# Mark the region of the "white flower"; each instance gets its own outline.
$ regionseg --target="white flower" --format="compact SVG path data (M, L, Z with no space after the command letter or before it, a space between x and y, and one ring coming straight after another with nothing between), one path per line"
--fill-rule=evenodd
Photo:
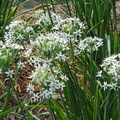
M22 40L23 38L24 40L24 36L21 34L19 34L16 39Z
M64 53L63 55L62 52L59 52L55 58L56 59L60 60L58 61L63 61L64 62L70 58L68 57L66 57Z
M115 83L111 82L113 83L109 84L110 89L113 90L111 89L116 90L117 86L117 83Z
M63 91L63 89L65 86L64 82L60 82L62 83L58 82L57 87L55 88L60 89Z
M79 55L81 52L80 51L75 49L74 51L73 51L75 56Z
M67 81L69 80L66 75L59 74L61 75L59 76L62 80Z
M24 53L24 57L30 57L31 53L32 53L33 47L28 45L27 48L27 49Z
M86 45L84 41L80 41L78 45L79 50L81 51L85 51L87 47L87 43Z
M35 66L33 67L36 67L40 65L40 62L42 62L42 59L40 58L35 56L31 56L29 62Z
M102 86L102 87L104 90L105 91L108 87L109 86L107 82L104 82Z
M43 82L46 80L49 74L49 70L46 66L42 65L44 66L39 65L38 68L37 66L35 72L32 73L32 78L33 76L32 81L32 82L36 83L40 85L43 84L43 85L47 83Z
M52 92L54 92L58 89L61 89L59 88L58 88L59 80L52 80L49 84L49 88L50 86L49 90Z
M29 26L27 28L26 26L25 32L27 32L28 33L33 31L33 28Z
M25 67L23 62L20 61L16 64L19 66L16 67L20 69L24 67Z
M52 69L54 73L59 74L62 72L56 67L54 65Z
M72 33L76 36L82 37L81 36L83 35L80 35L84 32L83 31L82 32L80 28L79 30L74 30L76 31Z
M9 71L5 72L7 75L7 77L11 77L12 79L14 72L13 70L7 70Z
M102 77L102 69L100 72L99 70L96 76L97 77Z
M48 99L52 97L53 97L54 93L46 89L47 90L42 91L42 94L40 96L44 97L42 98L47 98Z
M34 85L30 83L29 83L27 87L27 92L30 92L28 93L33 94L34 90Z
M40 97L41 96L37 93L33 93L31 98L31 102L35 102L34 103L38 101Z
M51 63L53 59L50 59L46 58L48 59L43 59L43 65L47 65L45 66L48 67L53 64Z

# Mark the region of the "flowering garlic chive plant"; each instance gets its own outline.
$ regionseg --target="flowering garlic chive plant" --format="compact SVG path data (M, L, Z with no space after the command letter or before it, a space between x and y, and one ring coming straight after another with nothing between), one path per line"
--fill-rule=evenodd
M34 85L33 85L34 83L37 84L43 88L39 90L39 93L35 93L40 97L47 98L47 99L52 98L54 98L54 96L58 91L63 90L63 89L65 86L65 82L69 80L68 79L62 72L57 69L58 68L53 67L53 68L52 72L50 68L48 65L42 64L44 65L36 67L35 73L34 71L31 77L32 77L32 79L31 84L30 82L27 88L27 90L30 94L31 96L32 94L32 98L31 98L34 102L38 100L38 96L36 99L34 91L35 89L34 90Z
M85 29L85 25L81 22L79 18L77 18L73 17L75 18L70 18L62 19L57 23L59 24L56 24L53 28L53 30L56 30L64 32L68 34L81 37L84 29Z
M50 31L53 25L57 24L60 19L61 21L61 17L55 14L56 13L51 13L51 19L50 18L49 14L48 13L44 13L44 11L42 10L38 10L40 11L35 11L33 15L32 15L36 20L37 18L36 24L39 25L40 28L44 30L42 31L47 31L45 30ZM51 20L52 19L52 22Z
M15 21L11 22L7 27L6 25L6 29L7 33L6 31L4 37L5 41L7 41L7 43L15 43L22 44L27 43L27 42L29 39L31 32L32 34L33 28L32 27L28 25L25 21Z
M102 64L101 65L102 70L99 71L96 76L98 78L98 82L97 80L99 86L103 89L105 90L108 89L112 90L116 90L120 89L120 54L116 54L118 55L113 55L109 57L104 59Z

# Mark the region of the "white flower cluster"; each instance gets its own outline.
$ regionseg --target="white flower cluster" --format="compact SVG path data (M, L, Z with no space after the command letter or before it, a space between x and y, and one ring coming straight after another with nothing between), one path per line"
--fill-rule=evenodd
M7 43L16 43L21 44L26 43L29 39L30 34L33 30L33 28L29 26L26 22L22 21L14 21L9 24L11 25L6 26L7 33L6 31L4 37L5 41L7 41Z
M77 46L80 51L80 53L85 51L90 52L97 51L99 47L103 45L103 39L97 37L91 38L93 37L88 37L82 40L79 40L81 41L77 44L79 45Z
M80 22L79 18L65 18L67 19L62 19L57 23L59 24L56 24L53 28L53 30L56 30L64 32L68 34L81 37L84 29L85 29L85 25L81 22Z
M51 20L49 14L44 12L43 10L35 11L35 13L33 15L34 18L37 19L36 24L39 25L41 28L44 28L44 30L50 30L52 28L53 25L57 24L59 20L61 20L61 17L57 15L54 13L51 14ZM51 21L52 18L52 21ZM52 23L52 22L54 22Z
M102 64L101 65L101 66L103 70L99 71L96 77L98 77L98 83L102 89L103 88L105 90L107 89L116 90L120 88L120 54L116 54L118 55L114 55L104 59Z
M60 72L57 68L53 68L52 72L51 69L47 66L44 64L41 66L36 67L35 73L34 71L32 75L32 80L30 84L28 85L27 90L33 97L32 98L35 102L36 96L34 99L34 87L32 87L33 85L31 84L35 83L41 86L43 88L39 91L41 91L41 95L40 93L39 97L48 98L46 99L53 98L54 98L54 94L55 95L57 91L62 90L63 90L63 89L65 86L65 81L69 80L68 79L65 75L63 75L61 71Z
M41 17L44 13L44 11L42 10L37 10L39 11L35 11L32 16L32 17L36 19L40 19Z
M49 33L45 35L42 34L35 39L37 40L31 43L34 49L35 47L38 52L39 50L39 54L40 53L42 57L49 58L55 57L58 53L64 51L69 50L68 44L68 40L67 37L63 36L62 37L60 32L56 32L52 33Z
M12 43L9 39L7 41L7 38L5 42L0 41L0 50L5 49L17 49L20 50L25 48L23 46L16 43ZM7 33L7 32L6 31L6 33Z

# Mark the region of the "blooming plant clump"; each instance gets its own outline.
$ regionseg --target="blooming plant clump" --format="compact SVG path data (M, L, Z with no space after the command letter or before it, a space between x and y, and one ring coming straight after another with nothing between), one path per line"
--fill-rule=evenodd
M37 20L33 30L32 26L29 26L26 22L22 21L15 21L11 22L11 24L6 27L7 33L6 31L4 37L5 41L0 43L0 76L3 75L5 76L5 79L13 80L23 69L22 68L27 66L31 67L29 76L26 77L32 80L28 84L26 90L29 94L31 103L36 102L41 98L45 100L52 99L50 100L56 99L56 95L60 94L62 100L66 103L62 97L63 93L66 98L73 98L67 94L71 92L73 86L77 87L73 90L73 93L77 93L74 90L78 89L82 90L80 86L75 86L78 84L78 80L77 76L82 73L84 74L85 71L88 71L85 74L89 79L92 72L88 70L89 67L84 68L82 65L83 71L82 68L79 72L79 68L75 65L80 61L84 65L90 65L94 68L93 62L89 61L93 55L91 53L99 50L99 49L103 44L103 39L96 37L85 37L85 32L86 26L77 18L69 18L63 19L55 14L51 14L52 22L48 13L44 13L44 11L36 11L32 16ZM104 69L98 73L98 85L105 90L109 88L116 90L119 88L119 82L120 74L119 76L120 68L120 54L110 58L106 58L101 66ZM75 94L76 102L79 98ZM89 57L88 59L84 57Z
M58 66L60 62L64 63L69 61L71 57L70 55L72 54L71 50L72 48L73 52L78 53L80 54L85 52L86 50L89 54L90 50L92 52L98 50L99 47L103 45L102 39L95 37L94 38L90 37L86 38L82 40L82 36L84 32L85 26L78 18L76 18L58 19L60 18L56 16L57 20L53 19L54 23L54 27L52 29L53 31L42 33L41 33L37 36L35 40L30 40L30 46L26 54L31 53L27 56L29 57L29 61L28 61L35 69L30 77L32 80L30 84L28 85L27 90L30 94L32 96L31 99L34 102L38 100L41 97L49 99L50 98L54 98L54 95L58 92L62 90L66 86L66 82L69 80L66 75L65 75L56 67L55 66ZM38 19L37 23L41 26L45 26L48 28L49 22L51 25L50 17L49 19L48 13L44 13L43 11L38 11L32 16L37 19ZM41 87L37 93L34 86L35 83ZM57 65L56 64L57 61Z
M11 25L6 26L6 30L8 32L5 32L4 38L6 42L7 40L7 43L14 43L23 44L27 43L30 37L30 33L32 33L33 29L32 27L28 25L25 21L14 21L9 24Z
M92 0L85 2L85 0L74 0L71 2L66 0L66 4L52 0L46 0L46 3L29 10L27 12L33 11L31 16L26 20L28 21L16 20L11 22L12 19L8 19L15 13L13 12L17 7L10 7L12 3L19 4L12 0L2 0L2 8L0 12L3 18L4 19L0 19L1 26L0 35L0 120L5 119L21 119L29 120L33 119L68 120L120 120L120 50L119 46L120 32L116 25L115 0L96 0L95 2ZM60 7L65 16L63 18L60 11L60 17L58 11L59 7ZM43 8L43 10L35 10ZM7 3L9 8L6 7ZM65 17L69 15L66 19ZM76 16L78 17L71 17Z
M97 76L98 78L98 85L105 90L109 89L112 90L116 90L120 89L120 54L116 54L118 55L113 55L109 57L104 59L102 64L101 65L102 70L98 72Z
M63 19L58 16L55 14L51 14L51 16L53 24L52 25L51 20L48 13L44 13L44 11L36 11L33 15L34 18L37 19L36 25L44 29L41 30L37 36L34 37L35 39L30 40L30 33L35 32L32 27L27 24L26 22L22 21L15 21L11 22L11 24L6 27L7 33L6 31L4 36L5 40L5 43L1 42L0 41L0 46L2 46L2 48L0 48L0 55L2 59L4 48L8 50L13 52L8 56L13 56L15 51L19 52L15 55L25 58L30 65L34 67L32 75L30 77L32 80L28 86L27 89L31 96L31 100L34 102L38 101L40 97L47 98L47 99L52 98L54 98L54 95L58 92L62 90L63 90L66 85L66 83L69 79L68 78L58 66L59 66L59 62L62 63L68 62L70 61L72 52L76 53L75 55L79 53L80 54L84 53L84 51L91 52L98 50L99 47L103 45L102 39L96 37L92 38L93 37L88 37L84 39L82 39L82 35L84 34L85 25L77 18L69 18ZM14 75L14 71L10 69L7 72L5 69L5 72L6 76L12 78ZM19 60L18 61L17 65L17 69L20 69L26 66ZM34 84L36 84L42 88L36 91ZM2 73L3 69L1 66L0 70L0 74ZM11 61L17 58L15 58L11 60L10 64L13 62ZM48 33L48 27L50 31ZM29 40L29 44L25 44L28 42Z

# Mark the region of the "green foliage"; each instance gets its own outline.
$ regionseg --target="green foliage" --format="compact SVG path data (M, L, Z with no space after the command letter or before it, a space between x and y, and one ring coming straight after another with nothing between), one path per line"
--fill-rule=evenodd
M19 49L15 50L8 47L3 48L5 49L0 49L0 80L0 86L5 92L0 98L1 101L5 97L5 102L0 102L1 111L0 112L0 120L8 114L12 114L19 117L20 119L31 120L35 119L39 120L39 116L45 114L49 115L51 120L57 119L62 120L120 120L120 89L115 89L120 85L119 80L116 86L112 86L110 90L106 88L111 86L106 81L110 82L110 81L114 75L108 74L107 70L114 63L114 59L109 65L110 59L109 59L107 68L103 71L102 77L99 80L96 75L98 71L102 70L100 65L106 57L110 56L113 54L118 54L117 61L115 65L119 65L116 67L118 78L115 80L119 79L120 49L120 34L117 29L115 5L116 0L73 0L69 2L67 1L63 3L52 0L46 0L44 5L40 5L33 9L31 9L28 11L36 10L43 7L43 16L46 18L46 15L48 15L50 19L45 19L42 21L42 29L39 29L40 25L34 25L34 30L32 35L34 41L27 41L31 45L26 46L23 41L24 50ZM27 62L36 69L31 76L32 76L33 80L31 84L39 85L43 89L34 89L31 85L27 88L27 92L31 92L29 100L24 103L21 101L15 88L15 81L18 75L20 67L14 66L17 70L12 77L8 78L10 80L8 88L4 84L4 80L8 77L6 73L9 69L13 69L13 64L22 59L23 56ZM75 19L70 20L69 18L70 22L63 20L65 22L56 21L60 24L55 23L53 18L52 13L49 8L52 5L53 12L57 12L56 11L55 7L60 4L63 4L67 6L67 12L71 18L73 12L70 7L71 3L74 6L75 14L83 23L85 23L86 28L84 32L82 28L79 35L74 34L76 30L80 30L79 26L80 24L74 24L74 20L79 21ZM1 41L5 30L5 28L10 22L12 20L15 13L20 2L11 0L10 4L8 0L5 2L1 1L0 22L0 26L1 28L0 33ZM31 112L38 108L45 108L47 107L49 112L41 113L36 115ZM37 101L40 96L44 97L42 101L34 105L29 105L30 100ZM103 39L103 45L98 45L95 51L94 46L96 41L93 42L94 39L97 39L99 44L102 44L101 40ZM9 107L9 103L11 99L15 102L15 106L7 110ZM13 112L13 111L18 109L22 109L20 114ZM82 49L83 46L77 47L81 42L85 46L83 52ZM56 93L60 95L55 100L52 95L56 94ZM61 79L61 74L68 78L68 80ZM44 23L48 20L48 25L50 22L50 27L44 25ZM60 32L65 32L64 37L60 36ZM24 53L27 53L30 52L28 56L24 56ZM80 51L76 56L75 50ZM56 87L54 85L58 86L53 91L52 87ZM52 29L56 25L58 29ZM70 35L68 41L65 39ZM102 84L98 84L102 79ZM58 85L61 84L61 90ZM46 13L45 8L48 8ZM28 19L29 21L33 16ZM98 39L97 37L102 38L102 39ZM14 44L15 40L11 43ZM43 103L47 103L44 106ZM19 56L21 53L22 57ZM15 94L13 97L13 92ZM65 36L67 33L67 37ZM52 83L52 79L54 82ZM45 92L43 96L43 92ZM31 96L34 94L35 96Z
M5 31L5 27L12 21L17 10L21 0L1 0L0 3L0 40L3 40L3 35Z

